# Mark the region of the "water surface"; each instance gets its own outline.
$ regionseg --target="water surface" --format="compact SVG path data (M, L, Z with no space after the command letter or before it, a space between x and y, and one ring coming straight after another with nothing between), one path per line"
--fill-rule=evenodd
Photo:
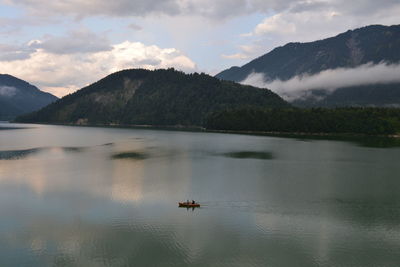
M335 266L397 266L400 261L400 149L385 141L384 145L342 140L317 140L226 134L106 128L6 124L0 124L4 129L0 134L0 266ZM177 202L192 198L203 204L200 209L188 210L177 207Z

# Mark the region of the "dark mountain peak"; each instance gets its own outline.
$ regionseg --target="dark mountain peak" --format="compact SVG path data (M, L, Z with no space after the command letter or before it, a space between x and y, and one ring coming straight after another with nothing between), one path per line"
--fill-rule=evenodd
M58 98L52 95L52 94L40 91L38 88L23 80L8 74L0 74L0 120L8 120L12 119L16 116L25 113L31 112L35 110L39 109L56 100Z
M287 80L297 75L306 73L310 74L314 74L323 70L358 66L364 64L371 62L376 63L383 62L393 63L400 62L400 25L387 26L381 25L371 25L341 33L333 37L306 43L292 42L274 49L270 52L261 56L238 68L231 68L223 71L215 76L221 79L239 82L244 80L247 76L253 72L262 73L271 80L276 79Z
M24 89L29 88L28 90L40 91L38 88L23 80L8 74L0 74L0 86L8 86L17 87L21 89Z

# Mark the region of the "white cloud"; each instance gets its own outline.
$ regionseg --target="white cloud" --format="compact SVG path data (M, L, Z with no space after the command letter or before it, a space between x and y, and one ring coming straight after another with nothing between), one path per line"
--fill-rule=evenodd
M6 97L10 97L14 96L17 92L17 89L15 87L7 86L0 86L0 96Z
M103 52L104 53L99 53L94 57L98 60L107 62L109 59L113 63L111 70L114 71L127 68L138 67L150 69L174 67L186 71L193 71L196 67L194 62L175 48L170 48L162 49L155 45L147 46L139 42L132 42L126 41L120 44L114 45L111 53Z
M260 35L268 33L278 33L287 34L294 33L296 30L296 25L292 22L286 20L282 14L277 14L273 16L268 18L267 18L261 23L256 26L254 30L254 34L256 35Z
M226 55L224 54L220 55L224 58L229 59L247 59L248 57L249 56L243 53L236 53L234 54Z
M255 55L262 53L264 50L262 46L256 43L249 45L240 45L237 47L241 50L240 51L239 53L229 54L231 55L222 54L221 57L227 59L241 59L239 60L249 59L253 57Z
M270 51L274 48L290 42L308 42L330 37L334 36L345 31L373 24L381 24L388 25L399 24L400 4L399 0L365 1L323 0L306 0L304 1L282 1L280 9L275 8L273 13L265 18L249 32L241 34L242 42L248 45L255 45L264 47L262 51L256 49L253 53L245 52L242 47L238 46L238 52L233 54L239 54L246 55L250 58L254 58Z
M285 81L280 80L266 81L264 75L259 73L252 73L243 81L241 83L269 89L275 92L287 100L290 101L308 96L310 94L310 90L321 89L331 92L338 88L361 85L378 84L383 84L400 82L400 65L394 64L389 65L385 63L375 64L368 63L355 68L339 68L326 70L314 75L307 75L297 76Z
M139 42L132 42L126 41L122 43L111 46L111 50L84 54L60 54L56 55L41 48L32 53L29 58L5 62L1 62L0 67L0 72L10 74L32 83L46 91L51 92L58 96L62 96L68 93L71 93L79 88L96 81L113 72L124 69L131 68L144 68L149 69L173 67L185 71L194 71L196 67L195 63L189 58L176 49L172 48L161 48L155 45L149 46Z

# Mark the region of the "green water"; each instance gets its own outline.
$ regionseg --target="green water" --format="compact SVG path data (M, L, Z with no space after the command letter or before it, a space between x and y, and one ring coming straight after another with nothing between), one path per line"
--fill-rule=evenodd
M359 140L317 140L226 134L125 129L7 124L2 123L0 134L0 266L400 266L400 148L385 141L364 143ZM195 199L203 205L200 209L178 208L178 201Z

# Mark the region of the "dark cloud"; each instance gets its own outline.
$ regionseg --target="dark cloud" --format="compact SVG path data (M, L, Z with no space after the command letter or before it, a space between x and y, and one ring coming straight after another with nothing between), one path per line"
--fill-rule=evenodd
M81 18L89 16L105 15L112 16L145 16L151 14L163 14L172 16L177 15L196 15L215 18L223 18L258 12L280 11L288 8L292 4L299 1L293 0L288 0L284 1L280 0L204 0L197 1L193 0L115 0L111 1L107 0L88 0L84 1L78 0L59 1L45 0L9 0L8 2L16 5L23 6L34 14L47 15L61 14L64 15L72 15Z
M128 29L129 28L135 31L139 31L143 29L143 27L141 27L141 26L134 23L132 23L128 25Z
M75 0L57 1L49 0L9 0L6 2L19 6L23 6L33 14L50 16L71 15L80 18L91 16L136 16L141 17L153 14L162 14L171 16L182 15L194 15L208 17L215 19L221 19L254 13L279 13L285 11L293 12L294 13L325 9L333 9L341 12L354 14L354 16L373 13L391 6L400 4L398 0L383 0L379 1L365 0L356 0L352 1L344 0L238 0L148 0L115 0L111 1L107 0L85 0L87 1Z
M313 2L305 1L300 1L294 4L293 4L289 10L290 12L295 13L303 12L313 10L321 10L329 7L329 3L328 3L324 1L317 1Z
M355 16L363 16L368 15L375 14L383 10L391 9L389 8L393 7L398 7L400 3L399 0L381 0L377 1L369 0L355 0L351 1L345 0L330 0L330 5L341 12L345 14L351 14Z
M57 14L68 15L73 15L79 17L83 17L100 15L121 16L143 16L152 13L162 13L170 15L174 15L179 13L179 6L177 0L149 0L145 1L139 0L115 0L111 1L107 0L87 0L85 1L77 0L57 1L47 0L9 0L8 2L18 6L26 7L31 13L39 15L53 15Z

